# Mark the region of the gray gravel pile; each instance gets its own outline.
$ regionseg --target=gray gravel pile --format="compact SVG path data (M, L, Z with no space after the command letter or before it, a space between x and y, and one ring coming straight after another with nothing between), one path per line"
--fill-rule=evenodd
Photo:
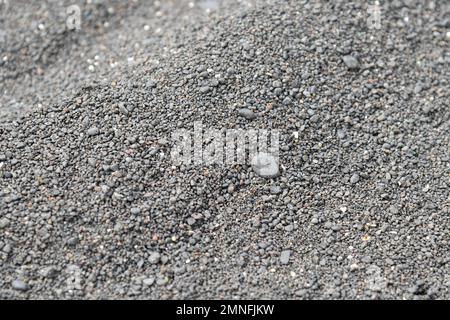
M158 2L150 1L133 2L98 0L93 1L69 0L35 1L31 3L26 0L9 1L9 6L0 5L0 89L2 93L0 97L0 122L7 122L29 110L72 98L81 87L103 82L109 83L113 78L125 76L133 66L143 61L157 62L160 56L165 54L166 43L174 43L180 35L174 34L174 29L180 29L186 24L192 25L205 19L197 14L194 7L190 12L199 17L194 24L190 19L190 15L182 15L188 8L188 3L169 1ZM70 18L75 16L68 8L76 4L80 9L80 28L74 30Z
M367 28L367 6L361 1L251 1L251 7L245 1L195 2L194 8L183 2L169 2L171 8L155 16L145 12L147 3L125 8L129 15L115 16L117 23L107 36L111 44L117 41L121 58L134 51L137 62L113 69L104 64L86 85L77 73L82 60L75 54L68 64L73 94L64 99L46 98L30 112L0 126L0 298L179 298L378 299L450 299L449 238L450 208L449 5L439 1L393 1L382 5L381 30ZM274 164L269 154L251 165L175 166L170 156L173 145L171 134L181 127L192 131L194 121L202 121L204 128L229 129L276 129L280 131L280 159ZM144 47L120 47L128 41L117 39L122 33L140 41L155 37ZM63 62L55 62L42 73L43 88L53 80L51 71L60 68ZM9 74L22 71L29 58L17 57ZM64 38L58 50L62 59L71 39ZM39 101L26 89L17 99ZM85 50L94 55L100 48L94 41ZM151 35L131 31L146 24ZM82 41L89 38L86 30L72 36ZM64 92L62 83L55 92Z

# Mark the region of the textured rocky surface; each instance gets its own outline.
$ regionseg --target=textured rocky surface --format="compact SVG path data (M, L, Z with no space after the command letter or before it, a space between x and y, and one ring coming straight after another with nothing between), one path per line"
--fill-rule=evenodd
M362 1L208 1L123 2L94 1L80 5L83 13L80 31L65 30L63 12L73 1L40 2L19 6L12 4L2 14L0 80L2 121L0 128L0 298L265 298L450 299L449 244L450 207L449 6L445 1L392 1L382 5L381 30L367 27L367 5ZM202 121L204 127L223 129L276 129L280 131L280 174L273 180L257 176L251 165L174 166L170 156L172 131L182 128L191 130L194 121Z

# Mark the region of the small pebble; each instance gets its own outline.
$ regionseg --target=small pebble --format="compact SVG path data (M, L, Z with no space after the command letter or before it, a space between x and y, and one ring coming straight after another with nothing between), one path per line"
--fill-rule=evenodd
M294 225L293 226L292 224L287 226L283 229L288 232L292 232L294 229Z
M131 208L131 213L137 215L135 214L139 214L141 212L140 208L134 207L135 208Z
M146 87L149 88L156 88L157 86L157 82L153 80L149 80L148 82L147 80Z
M257 153L253 158L251 162L252 167L255 173L259 176L266 178L273 178L279 176L279 167L278 163L276 159L273 155L266 153Z
M358 174L356 174L356 173L352 175L350 179L350 183L353 184L357 183L358 181L359 183L360 178Z
M143 282L142 281L144 287L148 287L152 285L153 285L154 281L155 283L155 279L154 277L151 277L144 279Z
M254 112L249 109L245 108L243 108L238 110L238 114L242 117L243 117L248 120L252 120L256 118L256 116Z
M290 97L286 97L283 101L283 104L285 105L289 105L293 102L292 101Z
M12 287L14 290L21 291L27 291L29 289L29 285L25 283L25 282L19 279L17 279L12 282Z
M158 252L151 252L149 255L149 256L148 260L150 264L156 264L160 262L161 256Z
M75 237L71 237L73 238L68 239L67 244L70 246L74 246L78 243L78 239Z
M280 186L271 186L270 189L270 193L273 194L279 194L283 191L282 190Z
M99 134L99 129L96 127L92 127L88 129L87 134L90 136L94 136Z
M206 93L210 91L210 87L208 86L202 86L204 87L200 87L200 89L199 89L201 93Z
M359 68L359 64L358 60L354 57L349 55L345 56L342 59L346 66L350 69L357 69Z
M9 220L6 218L1 218L0 221L0 229L2 229L8 226L9 224Z
M280 259L281 264L284 265L288 264L290 258L291 252L291 250L285 250L281 252Z

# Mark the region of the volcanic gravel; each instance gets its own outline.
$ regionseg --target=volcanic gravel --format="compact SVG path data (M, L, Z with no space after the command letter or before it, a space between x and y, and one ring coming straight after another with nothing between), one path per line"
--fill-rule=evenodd
M75 1L18 1L2 7L0 37L0 299L197 299L201 298L352 299L450 299L450 82L450 2L405 0L381 1L381 29L368 28L367 1L204 0L200 1L97 1L78 2L82 12L81 30L69 30L64 23L66 8ZM203 128L280 130L280 155L274 176L261 178L250 164L175 165L171 159L172 133L179 129L193 130L193 122L202 120Z

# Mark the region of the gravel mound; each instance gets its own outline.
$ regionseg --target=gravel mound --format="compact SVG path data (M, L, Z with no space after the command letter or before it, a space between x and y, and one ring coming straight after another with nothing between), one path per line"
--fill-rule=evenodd
M375 299L450 299L449 238L450 212L449 5L439 1L394 1L382 4L381 30L367 28L367 5L362 1L205 1L185 2L113 4L111 8L99 1L89 6L86 29L44 37L53 49L44 62L46 45L37 40L16 40L29 50L1 65L2 109L14 106L19 114L6 110L0 135L0 298L135 298L178 298ZM180 128L191 130L197 120L207 129L275 129L280 131L279 174L271 178L258 176L251 164L198 166L174 165L170 156L174 143L170 135ZM1 55L15 50L17 44L8 42ZM35 50L45 52L33 59ZM111 29L102 30L107 20ZM85 60L92 59L93 70ZM40 87L32 86L39 79Z

